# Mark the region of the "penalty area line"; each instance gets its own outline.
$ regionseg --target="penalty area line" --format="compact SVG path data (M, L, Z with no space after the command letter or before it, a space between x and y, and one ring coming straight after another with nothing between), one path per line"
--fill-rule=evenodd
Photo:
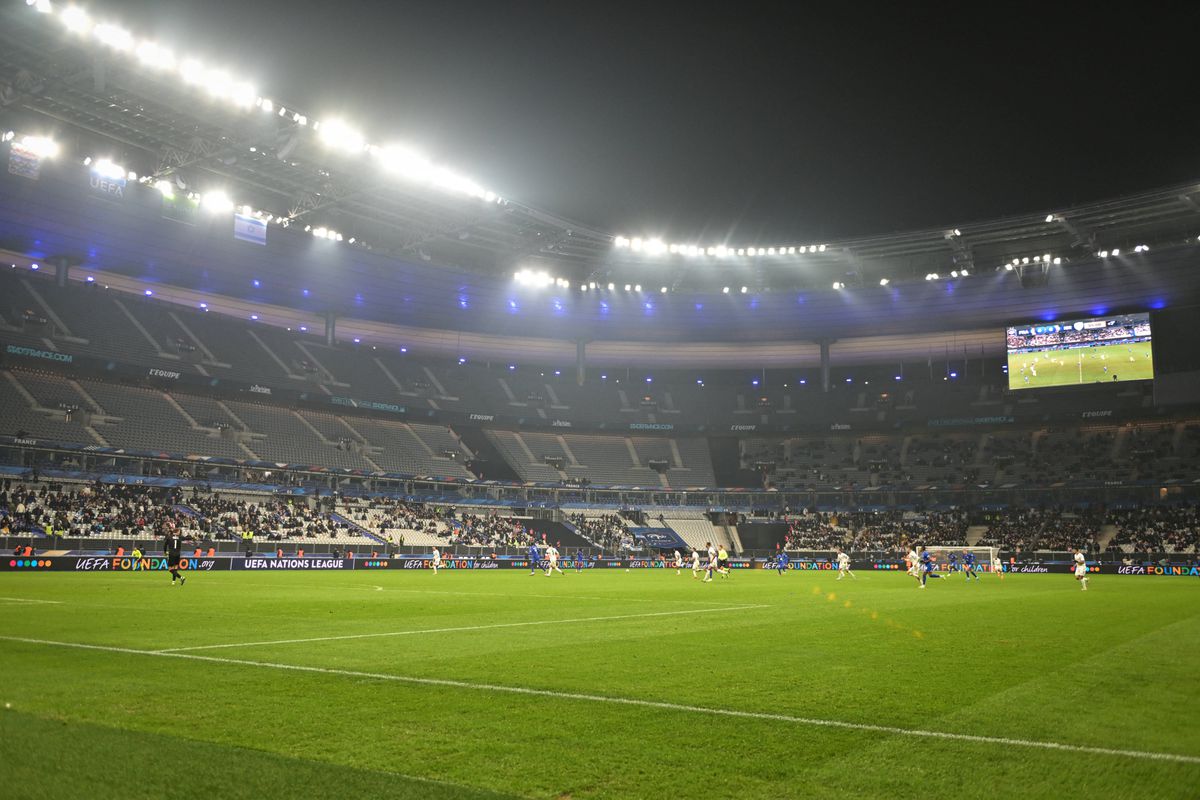
M1200 756L1072 744L1045 741L908 728L770 713L700 706L632 698L463 681L239 659L189 653L168 652L0 635L0 640L32 644L163 658L171 658L244 667L255 667L285 671L381 681L421 686L430 686L642 708L720 717L778 722L796 725L932 739L1125 758L1141 760L1200 765Z
M160 649L153 652L164 653L173 653L190 651L332 641L405 636L549 625L690 615L767 608L767 604L707 609L700 609L563 619L551 619L429 629L414 629L399 631L339 635L278 640L213 644Z

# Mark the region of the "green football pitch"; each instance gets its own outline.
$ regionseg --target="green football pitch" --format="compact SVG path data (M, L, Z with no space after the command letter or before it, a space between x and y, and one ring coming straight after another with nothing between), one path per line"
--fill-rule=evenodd
M491 572L196 573L180 588L161 573L5 575L0 581L1 748L6 797L157 798L161 797L666 798L888 797L1196 797L1200 779L1200 584L1195 578L1095 576L1087 593L1068 575L984 575L980 582L941 578L922 591L903 573L863 573L838 583L830 573L747 571L705 585L673 570L597 571L550 577L508 570Z
M1144 380L1153 379L1153 364L1151 342L1141 342L1130 345L1120 343L1068 350L1019 353L1009 353L1008 358L1009 386L1013 389L1043 387L1115 381Z

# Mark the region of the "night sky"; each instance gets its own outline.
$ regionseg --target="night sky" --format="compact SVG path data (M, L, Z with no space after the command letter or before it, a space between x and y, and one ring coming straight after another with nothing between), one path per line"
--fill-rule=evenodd
M93 17L112 19L212 63L242 67L262 93L316 117L345 116L377 143L405 142L516 200L614 233L662 235L671 240L812 241L957 223L1062 207L1200 178L1200 97L1195 89L1200 4L1124 4L1119 15L1073 14L1043 5L987 4L988 16L960 4L942 7L902 4L882 13L871 4L726 4L708 9L696 4L377 2L107 0L89 5Z

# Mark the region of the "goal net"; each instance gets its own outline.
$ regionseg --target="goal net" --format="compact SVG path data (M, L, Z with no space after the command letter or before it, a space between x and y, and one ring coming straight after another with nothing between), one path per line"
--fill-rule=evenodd
M977 572L992 571L993 560L999 556L999 549L995 547L981 546L927 546L926 550L939 571L954 570L962 571L968 553L974 556L974 567Z

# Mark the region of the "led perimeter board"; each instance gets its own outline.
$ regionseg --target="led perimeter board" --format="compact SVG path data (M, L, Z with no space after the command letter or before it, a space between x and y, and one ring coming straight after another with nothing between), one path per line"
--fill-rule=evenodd
M1136 313L1079 319L1050 323L1045 322L1022 324L1007 328L1007 368L1010 390L1107 382L1146 380L1154 378L1149 313Z

